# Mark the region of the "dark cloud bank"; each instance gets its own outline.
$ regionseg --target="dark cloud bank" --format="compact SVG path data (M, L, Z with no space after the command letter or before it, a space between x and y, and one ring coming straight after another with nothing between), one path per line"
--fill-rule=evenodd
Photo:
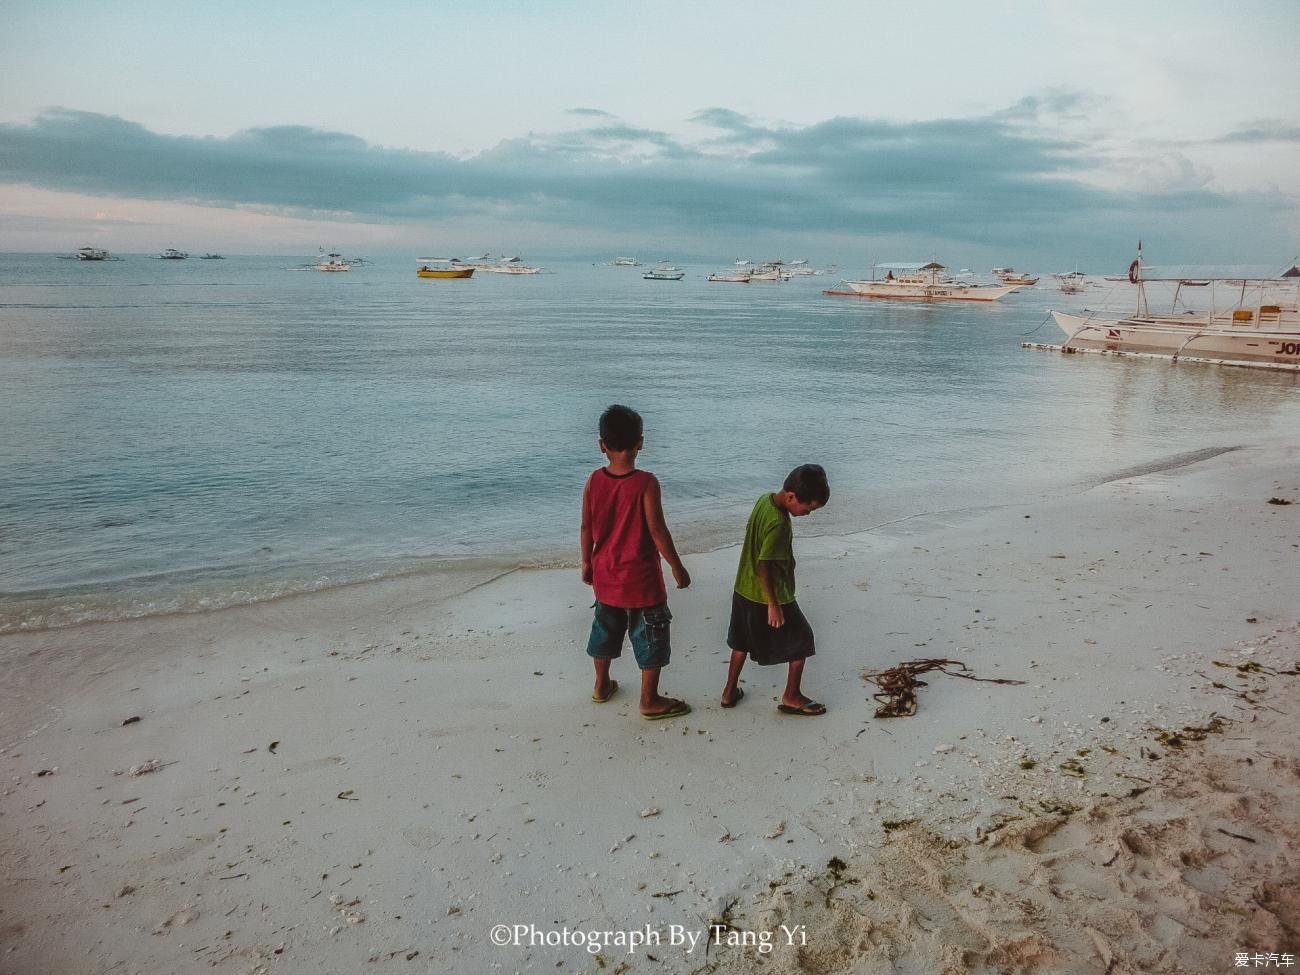
M946 240L1017 248L1072 236L1065 253L1086 251L1091 240L1108 251L1136 236L1195 239L1200 254L1240 222L1243 241L1273 248L1291 245L1281 218L1287 207L1280 197L1224 195L1204 190L1140 194L1107 192L1081 180L1100 163L1087 144L1051 136L1035 124L1036 103L1031 99L989 117L897 123L840 117L802 127L767 127L722 107L701 111L691 120L706 134L695 143L627 124L597 108L572 109L578 129L512 139L472 158L379 147L351 135L294 126L253 129L225 138L162 135L120 118L64 109L52 110L27 125L0 125L0 181L96 195L185 201L218 206L244 205L300 215L424 224L478 215L618 233L817 234ZM1251 142L1267 134L1247 129L1226 138ZM1294 138L1292 131L1266 133Z

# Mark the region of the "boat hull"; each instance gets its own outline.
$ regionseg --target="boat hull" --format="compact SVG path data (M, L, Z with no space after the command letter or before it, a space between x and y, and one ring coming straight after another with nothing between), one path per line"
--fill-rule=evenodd
M995 301L1016 290L1018 286L972 286L933 284L917 284L886 281L845 282L852 294L860 297L912 301Z
M1093 319L1052 311L1051 315L1068 338L1063 348L1115 352L1128 352L1243 363L1270 364L1291 367L1300 366L1300 327L1293 323L1232 325L1228 323L1197 321L1184 323L1167 319L1125 319L1115 320Z
M441 269L421 268L417 270L417 276L421 278L436 279L460 279L472 277L475 269L471 267Z

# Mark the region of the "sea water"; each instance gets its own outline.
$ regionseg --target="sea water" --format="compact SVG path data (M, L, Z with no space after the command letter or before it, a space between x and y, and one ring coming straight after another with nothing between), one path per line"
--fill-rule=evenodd
M44 255L1 255L0 260L0 632L231 605L401 573L465 566L574 563L584 477L603 462L597 447L597 416L611 402L634 406L646 420L642 465L661 478L667 517L681 550L697 551L738 540L753 500L799 463L820 462L830 474L832 503L799 526L801 534L852 531L927 513L970 510L1084 488L1123 471L1213 449L1293 437L1300 408L1295 374L1027 351L1021 341L1062 341L1046 310L1132 304L1131 286L1110 283L1073 297L1042 283L993 303L899 303L826 296L838 275L739 285L705 282L710 266L689 267L682 282L642 280L640 269L554 260L541 275L476 274L469 280L418 280L413 260L390 258L340 274L292 270L303 258L161 261L141 255L99 264Z

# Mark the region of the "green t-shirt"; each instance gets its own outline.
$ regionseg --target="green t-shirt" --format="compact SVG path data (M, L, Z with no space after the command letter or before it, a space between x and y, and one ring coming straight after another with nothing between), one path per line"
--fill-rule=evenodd
M747 525L734 589L741 597L764 606L767 601L757 573L758 561L769 562L769 576L774 596L780 606L795 602L795 587L792 525L789 514L775 505L770 494L764 494L755 504Z

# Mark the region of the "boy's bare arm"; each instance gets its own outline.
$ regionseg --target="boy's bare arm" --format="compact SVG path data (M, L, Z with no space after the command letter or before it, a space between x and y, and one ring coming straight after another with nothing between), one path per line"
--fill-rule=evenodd
M590 479L584 486L580 527L580 543L581 577L583 582L589 585L593 584L592 562L593 544L588 503L588 495Z
M689 587L691 579L677 552L663 513L661 499L661 492L658 480L652 477L644 498L644 511L649 531L659 553L669 565L677 588L682 589Z
M770 560L759 560L756 564L756 574L767 603L769 625L774 628L781 628L784 624L784 613L775 596L770 572L772 563Z

